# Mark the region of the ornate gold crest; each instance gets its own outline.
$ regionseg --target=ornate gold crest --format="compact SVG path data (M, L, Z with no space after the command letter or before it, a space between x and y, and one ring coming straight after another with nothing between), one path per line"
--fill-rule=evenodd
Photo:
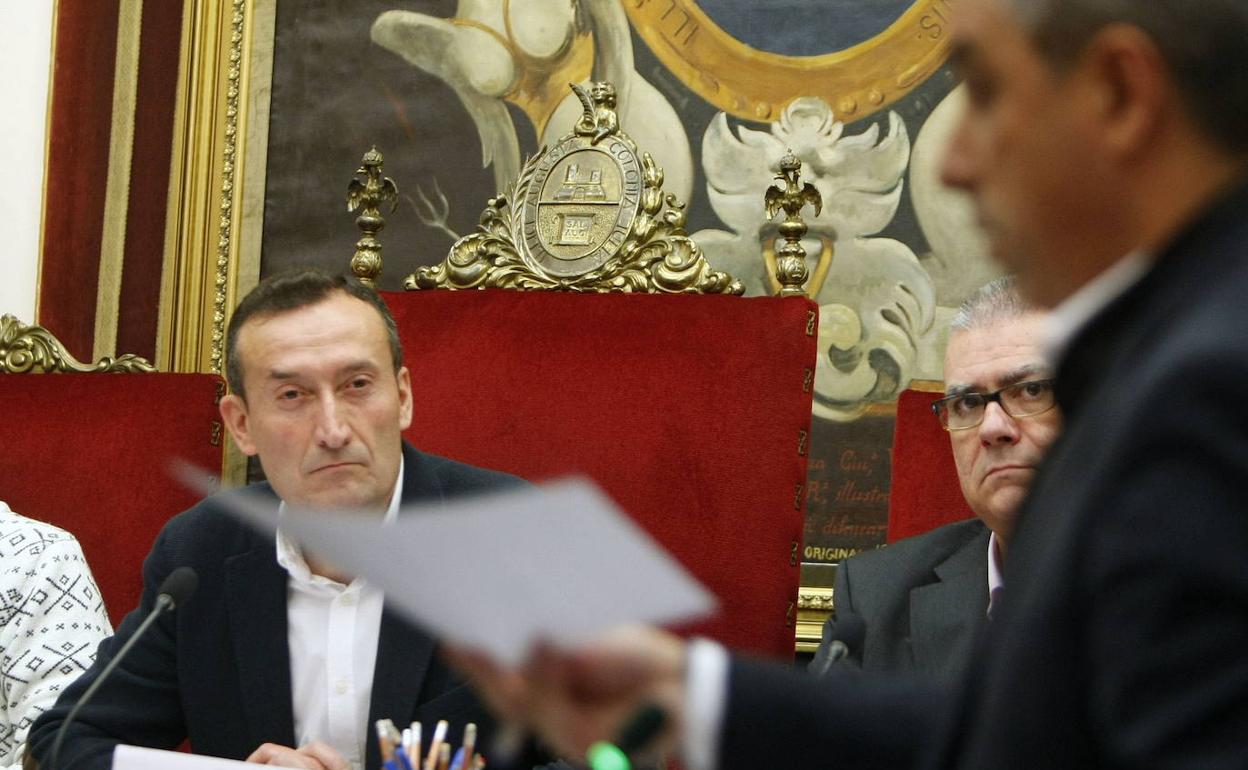
M480 231L458 239L442 264L420 268L404 280L406 289L456 288L552 289L603 292L640 292L743 293L743 286L726 274L712 270L696 244L686 235L684 205L673 196L662 193L663 173L648 153L640 152L631 138L619 128L613 86L598 81L587 91L573 84L585 110L571 133L526 161L507 193L490 200L482 215Z

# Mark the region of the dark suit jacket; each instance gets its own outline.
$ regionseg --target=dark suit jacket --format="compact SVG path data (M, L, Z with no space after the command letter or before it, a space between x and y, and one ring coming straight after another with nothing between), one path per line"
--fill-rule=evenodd
M921 759L931 768L1223 768L1248 766L1248 394L1248 187L1238 187L1203 213L1161 253L1147 275L1079 332L1059 364L1056 388L1066 421L1022 508L1005 570L1006 591L960 692L875 681L839 689L736 661L731 674L722 755L726 768L836 760L838 767L909 767ZM767 743L769 756L756 747L775 734L793 743Z
M953 679L963 675L976 634L985 623L988 599L987 582L987 553L990 531L978 518L949 524L876 550L864 552L842 562L837 566L834 594L835 615L825 623L822 642L811 668L821 669L832 641L837 638L837 619L853 613L865 623L866 635L860 648L850 650L850 658L867 670L929 674Z
M263 742L294 745L286 603L288 574L276 562L274 541L224 512L212 497L168 521L144 563L142 604L125 618L114 637L102 643L96 663L37 721L28 738L33 755L47 768L54 736L70 708L154 606L155 590L174 568L185 565L198 572L198 590L186 604L163 616L137 644L69 727L57 770L108 770L113 748L118 742L172 749L188 738L194 752L242 760ZM469 720L488 728L490 723L469 690L438 658L432 638L391 614L383 610L368 724L387 716L401 724L447 718L458 731ZM404 504L517 483L517 478L421 453L405 444L402 498ZM255 494L279 502L266 483L233 494ZM369 740L366 767L378 767L378 747Z

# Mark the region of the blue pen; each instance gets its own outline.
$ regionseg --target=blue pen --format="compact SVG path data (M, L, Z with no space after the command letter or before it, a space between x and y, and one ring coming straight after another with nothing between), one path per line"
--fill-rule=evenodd
M397 766L394 770L415 770L412 765L408 752L405 748L403 748L394 752L395 757L394 762Z
M449 770L463 770L463 763L464 751L462 747L457 749L451 762Z

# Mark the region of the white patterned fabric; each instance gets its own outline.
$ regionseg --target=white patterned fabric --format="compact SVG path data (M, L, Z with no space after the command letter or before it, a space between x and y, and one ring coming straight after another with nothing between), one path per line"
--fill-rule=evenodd
M27 733L34 720L55 701L61 691L93 663L99 641L112 633L101 595L76 539L66 531L13 513L6 504L0 501L0 695L0 767L19 767Z

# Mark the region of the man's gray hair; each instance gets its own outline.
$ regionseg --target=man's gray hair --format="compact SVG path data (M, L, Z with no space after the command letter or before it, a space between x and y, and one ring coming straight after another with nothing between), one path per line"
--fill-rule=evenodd
M994 280L983 286L963 302L950 324L951 333L983 327L993 323L1022 316L1037 310L1036 306L1030 303L1020 294L1013 276L1004 276Z
M1195 125L1223 151L1236 155L1248 153L1248 2L1244 0L1009 0L1014 12L1039 49L1059 71L1076 60L1092 37L1109 24L1122 23L1137 27L1152 39L1165 61Z

